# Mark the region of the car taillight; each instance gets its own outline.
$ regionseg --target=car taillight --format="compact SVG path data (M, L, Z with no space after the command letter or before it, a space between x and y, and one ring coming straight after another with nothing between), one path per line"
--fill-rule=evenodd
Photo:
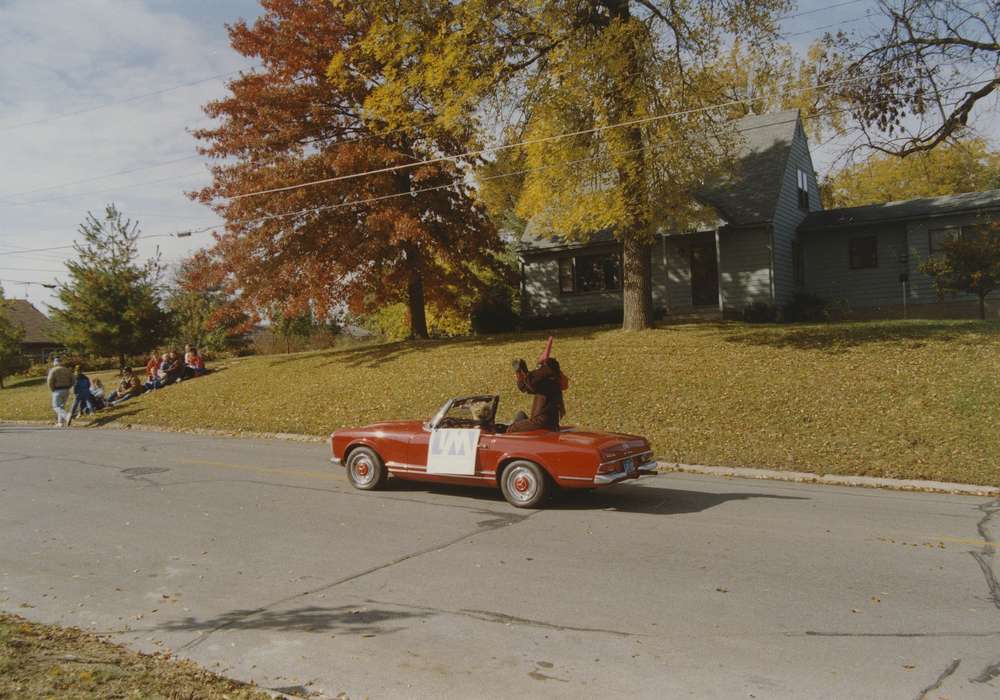
M619 464L615 462L609 462L607 463L603 463L598 466L597 473L611 473L615 471Z

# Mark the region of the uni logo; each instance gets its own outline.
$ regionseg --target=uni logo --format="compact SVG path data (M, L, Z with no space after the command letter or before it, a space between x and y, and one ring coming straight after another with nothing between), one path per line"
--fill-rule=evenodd
M467 456L475 454L478 440L478 430L458 429L441 429L433 432L430 447L430 455L435 456Z

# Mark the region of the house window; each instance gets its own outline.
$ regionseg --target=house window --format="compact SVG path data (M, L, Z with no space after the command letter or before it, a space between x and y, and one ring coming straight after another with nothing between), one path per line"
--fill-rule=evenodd
M619 254L600 254L561 258L559 264L560 293L576 293L602 291L616 291L621 289L621 260Z
M803 169L799 168L797 171L797 187L798 205L800 209L809 210L810 206L809 193L809 180L807 174Z
M573 258L561 258L559 261L559 278L560 292L565 293L570 293L575 292L573 266Z
M802 247L800 241L792 241L793 277L795 286L800 287L804 286L805 280L804 261Z
M941 252L943 243L950 240L956 240L962 235L962 229L958 226L932 229L928 230L929 255L933 255Z
M877 241L877 236L870 236L868 237L854 238L849 241L849 263L850 269L878 268Z

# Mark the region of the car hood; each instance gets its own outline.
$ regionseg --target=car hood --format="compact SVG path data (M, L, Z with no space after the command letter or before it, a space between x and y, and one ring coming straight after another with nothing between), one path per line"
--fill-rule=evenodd
M399 433L403 432L408 433L419 432L422 428L425 422L418 420L397 420L393 421L382 421L351 429L347 429L343 432L359 432L372 433L376 432L393 433Z

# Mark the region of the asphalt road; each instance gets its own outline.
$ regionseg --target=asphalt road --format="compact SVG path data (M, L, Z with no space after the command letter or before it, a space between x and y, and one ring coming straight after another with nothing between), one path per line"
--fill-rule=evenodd
M397 484L382 493L357 493L328 462L325 445L211 438L133 431L0 426L0 607L33 619L93 629L144 650L168 648L222 673L287 693L379 698L639 697L798 698L997 698L1000 694L1000 566L1000 500L666 474L588 495L562 498L545 511L514 510L492 491Z

